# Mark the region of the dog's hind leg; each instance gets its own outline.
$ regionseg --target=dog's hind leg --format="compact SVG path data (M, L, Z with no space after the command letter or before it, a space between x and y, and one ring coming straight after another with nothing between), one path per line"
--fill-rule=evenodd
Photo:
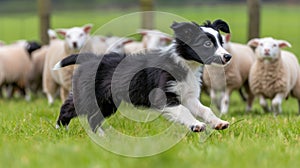
M200 132L205 130L206 126L206 124L199 121L193 116L187 108L182 105L177 105L179 106L168 107L164 108L163 111L164 116L169 119L169 120L178 122L186 126L192 130L190 131L196 132Z

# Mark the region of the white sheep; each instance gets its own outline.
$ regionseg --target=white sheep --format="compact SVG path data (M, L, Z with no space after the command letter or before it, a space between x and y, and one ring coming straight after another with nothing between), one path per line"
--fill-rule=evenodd
M165 46L173 40L171 36L158 30L149 30L143 29L138 32L143 36L142 41L142 42L144 46L147 50L154 50Z
M162 32L158 30L152 30L140 29L142 30L138 30L138 34L142 34L142 38L141 42L133 42L129 43L124 46L126 54L127 53L137 53L142 52L146 50L151 50L158 49L161 47L163 47L170 43L172 41L172 37L169 36L169 35Z
M291 47L291 44L284 40L277 40L270 37L265 38L260 39L256 38L249 41L248 45L252 47L256 47L255 54L257 59L251 68L249 76L249 82L251 90L254 94L258 96L260 100L260 104L266 112L270 110L266 99L271 99L271 106L274 113L276 115L282 112L281 104L283 100L289 96L289 94L297 98L299 103L300 97L300 89L299 85L300 81L300 72L298 60L294 54L290 52L281 50L281 48L286 47Z
M64 69L57 71L52 71L53 66L59 61L68 56L75 53L79 53L83 46L86 50L90 50L89 46L85 45L86 42L89 38L89 34L92 27L91 23L80 27L75 27L67 29L57 29L56 32L61 35L65 38L64 40L56 39L56 38L51 40L49 46L47 54L45 60L45 66L43 72L43 90L46 94L48 99L48 104L53 104L54 100L55 94L58 88L60 89L60 96L63 102L67 97L71 88L71 80L73 72L74 67L68 67ZM48 31L49 37L50 35ZM54 31L49 31L52 32Z
M229 108L230 96L233 90L238 90L244 87L248 96L247 99L247 104L246 111L252 110L251 109L254 97L250 90L248 83L248 76L251 66L255 59L254 53L250 47L246 45L241 44L232 42L230 42L230 34L225 35L227 36L223 36L224 47L232 56L231 62L224 67L220 67L215 65L205 65L203 73L203 83L204 87L207 87L210 91L210 96L214 104L216 104L222 114L227 113Z
M9 45L7 45L0 47L0 86L6 85L15 86L19 88L24 88L23 93L24 91L26 96L26 100L30 100L29 88L29 84L27 80L28 75L29 71L30 70L32 65L30 59L29 53L26 49L25 45L13 44ZM8 95L12 95L12 92Z
M97 35L93 35L95 36L91 36L87 39L86 43L81 50L81 52L91 52L97 54L104 54L106 51L108 47L106 43L106 38L105 36Z

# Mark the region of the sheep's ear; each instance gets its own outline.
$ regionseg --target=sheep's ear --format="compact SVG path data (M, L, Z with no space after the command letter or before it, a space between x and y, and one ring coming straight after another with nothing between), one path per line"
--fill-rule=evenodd
M89 34L93 26L92 24L87 24L82 27L85 33L88 34Z
M123 45L133 42L134 40L130 38L125 38L127 39L123 39L122 44Z
M55 32L63 36L64 37L65 37L68 29L58 29L54 30L57 31Z
M282 48L287 47L291 47L291 44L288 42L284 40L278 40L279 47Z
M165 41L168 43L172 41L173 39L171 37L165 36L166 37L161 37L160 40Z
M255 39L251 39L247 44L249 46L256 48L259 44L259 39L257 38L253 38Z
M224 21L219 19L217 20L216 20L212 23L213 27L217 28L216 29L221 31L225 33L230 33L230 30L229 25Z
M143 36L147 35L147 34L149 30L143 29L139 29L137 32Z
M231 38L231 34L226 34L225 37L225 42L228 43L229 42Z
M50 39L56 39L57 37L57 35L55 31L51 29L47 29L49 30L47 32Z

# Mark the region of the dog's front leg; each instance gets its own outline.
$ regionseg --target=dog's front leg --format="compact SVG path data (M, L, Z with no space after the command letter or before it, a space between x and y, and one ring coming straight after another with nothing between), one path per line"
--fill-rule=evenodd
M229 124L229 122L221 120L221 119L216 116L215 115L211 110L211 109L201 104L198 98L190 98L185 101L181 103L186 107L196 116L202 117L204 121L210 124L213 129L220 130L228 128Z
M169 119L169 120L178 122L186 126L192 130L190 131L197 132L201 132L205 130L206 126L206 124L197 120L191 113L187 108L182 105L176 105L178 106L166 107L162 110L164 116Z

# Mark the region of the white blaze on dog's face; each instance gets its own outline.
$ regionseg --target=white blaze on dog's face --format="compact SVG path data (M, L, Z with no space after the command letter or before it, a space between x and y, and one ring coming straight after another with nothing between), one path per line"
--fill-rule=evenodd
M82 27L75 27L68 29L57 29L56 32L64 37L66 42L67 42L69 48L73 50L80 50L83 46L85 43L87 39L89 34L92 27L91 23Z
M220 57L222 62L222 64L226 64L230 62L231 56L225 49L223 46L223 39L219 32L212 28L208 27L201 27L201 29L205 32L207 36L211 41L210 43L209 41L207 45L213 45L214 49L215 47L216 49L214 56L216 57Z
M281 48L286 47L291 47L291 44L286 41L282 40L277 40L270 37L266 37L268 38L262 38L260 39L256 38L249 41L248 44L249 45L253 47L256 47L255 51L258 58L258 59L271 60L275 60L279 58L280 56Z

